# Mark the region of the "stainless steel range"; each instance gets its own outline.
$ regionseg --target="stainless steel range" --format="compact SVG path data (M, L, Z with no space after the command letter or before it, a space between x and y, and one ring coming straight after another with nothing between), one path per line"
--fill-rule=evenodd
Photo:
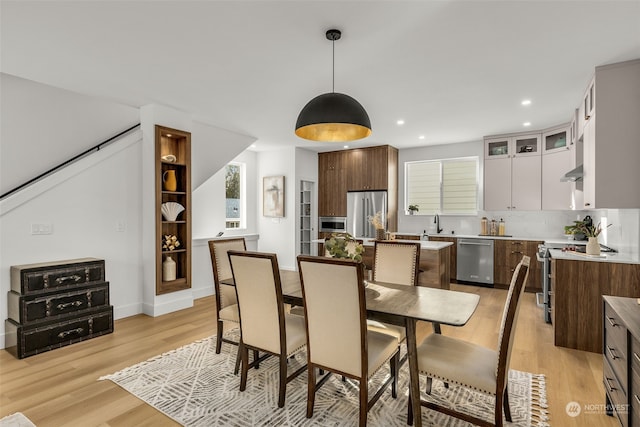
M542 307L544 319L546 323L551 323L551 300L552 286L550 274L551 274L551 262L550 249L571 250L582 253L586 253L586 241L571 241L563 242L545 241L544 245L539 245L538 250L537 259L542 265L542 272L541 276L543 292L536 295L538 305ZM616 250L601 244L601 252L606 253L618 252Z

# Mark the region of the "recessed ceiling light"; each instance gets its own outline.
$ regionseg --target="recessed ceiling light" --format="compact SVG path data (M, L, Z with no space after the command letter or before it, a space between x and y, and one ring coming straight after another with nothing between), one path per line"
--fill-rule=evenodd
M256 144L252 144L251 143L250 148L256 148Z
M424 135L420 135L418 138L421 140L424 140L425 138L425 136Z
M521 102L521 105L526 106L531 104L531 100L527 99L526 99Z
M400 119L396 121L397 125L404 125L405 121L402 119Z
M344 145L343 147L344 149L348 149L350 147L348 145Z
M166 134L166 136L170 138L171 136L172 138L172 134Z
M529 122L525 122L524 121L523 126L527 127L531 125L531 123Z

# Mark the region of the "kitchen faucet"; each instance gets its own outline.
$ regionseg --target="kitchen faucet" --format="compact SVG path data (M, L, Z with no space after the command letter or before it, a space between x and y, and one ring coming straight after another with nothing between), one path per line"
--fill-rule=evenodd
M440 228L439 217L440 216L436 213L434 217L434 222L436 225L436 230L437 234L439 234L444 230Z

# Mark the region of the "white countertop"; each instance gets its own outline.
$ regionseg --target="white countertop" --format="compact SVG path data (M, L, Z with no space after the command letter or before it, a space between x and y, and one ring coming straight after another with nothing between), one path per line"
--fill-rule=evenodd
M599 256L582 254L571 251L563 251L559 249L551 249L550 254L552 258L565 260L586 261L606 262L615 263L640 264L640 257L633 257L625 254L617 253L603 253Z
M454 244L451 242L423 241L409 240L401 240L399 239L395 241L404 242L409 242L414 243L419 242L421 245L421 249L430 250L439 250ZM370 239L366 238L361 240L363 240L363 246L370 247L374 246L374 239ZM314 243L324 243L324 239L318 239L311 241Z
M494 239L511 240L540 241L558 244L585 244L586 246L587 241L574 241L564 237L530 237L532 236L526 237L513 235L503 236L484 235L474 234L471 235L467 234L452 234L443 233L439 234L428 234L428 236L437 237L466 238ZM395 233L398 234L408 236L416 236L421 237L423 233L397 232Z
M439 250L454 244L451 242L425 241L407 240L402 240L398 239L394 241L415 243L418 242L421 244L421 249L432 250ZM363 246L374 246L374 239L363 239Z

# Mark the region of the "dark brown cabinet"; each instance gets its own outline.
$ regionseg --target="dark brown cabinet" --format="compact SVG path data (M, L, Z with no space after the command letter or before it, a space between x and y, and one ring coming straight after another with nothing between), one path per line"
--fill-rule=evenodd
M618 418L622 426L640 427L640 307L636 298L628 298L603 296L603 308L604 316L601 322L604 333L603 366L603 379L607 413Z
M155 154L156 172L155 176L156 192L156 234L156 295L168 293L191 288L191 141L191 133L156 125L155 130ZM163 205L174 208L178 205L183 209L175 218L163 212ZM175 274L168 276L163 275L163 263L168 261L176 264L170 270L175 270ZM180 243L178 247L165 245L166 236L174 236Z
M396 155L395 164L397 165L397 151L391 147L387 146L378 146L359 149L348 150L347 157L348 170L353 172L348 174L347 181L347 191L354 191L379 190L389 190L389 176L397 173L397 166L391 170L390 165L390 159L393 164L393 155Z
M320 153L318 157L319 161L319 170L318 188L319 192L318 203L318 216L346 216L346 200L347 182L346 178L347 156L344 155L345 151L336 151L334 152Z
M386 190L388 199L388 232L397 230L398 149L387 145L338 151L319 153L318 158L318 216L346 216L347 212L346 199L346 191Z
M529 256L532 261L532 265L529 271L528 278L524 289L529 292L541 292L542 290L540 265L536 261L536 255L538 251L538 245L543 243L542 241L514 240L496 239L494 245L494 285L501 287L508 287L510 283L515 268L524 255Z

